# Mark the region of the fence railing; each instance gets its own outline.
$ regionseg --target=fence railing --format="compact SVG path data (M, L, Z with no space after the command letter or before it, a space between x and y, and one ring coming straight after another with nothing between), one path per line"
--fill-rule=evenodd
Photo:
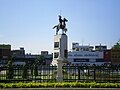
M102 66L98 66L92 65L94 66L64 66L62 67L63 73L63 81L67 82L67 81L71 82L75 81L76 83L76 81L81 82L93 82L91 81L98 82L120 82L120 66L118 65ZM35 82L56 82L57 68L56 66L47 66L39 65L33 66L25 65L27 66L22 66L16 65L18 66L6 67L0 67L0 82L32 82L30 81Z
M55 66L21 66L17 65L17 66L8 67L4 67L0 68L0 82L27 82L31 81L36 82L45 82L52 81L56 81L56 76L53 75L56 73L57 73L57 67Z
M63 80L66 81L73 81L88 82L92 82L90 81L99 82L120 82L120 66L118 65L114 66L116 65L104 66L98 66L92 65L94 66L63 66Z

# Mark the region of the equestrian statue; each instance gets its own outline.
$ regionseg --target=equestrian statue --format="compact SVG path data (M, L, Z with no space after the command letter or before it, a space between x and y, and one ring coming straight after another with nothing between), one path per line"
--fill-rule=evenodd
M56 28L56 35L57 35L59 30L62 29L62 34L65 34L67 30L66 26L66 22L67 22L69 21L65 18L61 19L63 18L59 15L59 24L54 26L53 29Z

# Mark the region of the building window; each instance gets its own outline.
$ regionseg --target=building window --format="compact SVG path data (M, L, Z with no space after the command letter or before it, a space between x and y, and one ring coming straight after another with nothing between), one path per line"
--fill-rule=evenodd
M59 46L59 42L54 42L54 48L58 48Z
M74 59L74 62L89 62L89 59L86 59L83 58L79 59Z
M59 52L55 52L54 54L54 58L58 58L59 54Z
M96 59L96 62L104 62L104 60L102 59Z

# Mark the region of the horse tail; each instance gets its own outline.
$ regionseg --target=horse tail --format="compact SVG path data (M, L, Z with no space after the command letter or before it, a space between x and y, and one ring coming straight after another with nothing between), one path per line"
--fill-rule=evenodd
M57 27L57 26L56 24L53 28L53 29Z

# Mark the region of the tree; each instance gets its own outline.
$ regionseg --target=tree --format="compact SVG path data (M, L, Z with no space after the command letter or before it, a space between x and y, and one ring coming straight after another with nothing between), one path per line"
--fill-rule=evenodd
M39 55L36 59L32 65L32 69L31 70L32 76L35 76L35 79L38 74L38 64L44 64L45 62L45 57L43 55Z
M111 63L114 64L120 64L120 42L118 42L112 47L111 52Z
M24 68L21 70L23 70L22 74L22 78L25 79L27 79L28 75L28 67L29 66L25 65L21 68Z
M9 60L7 64L7 69L8 67L7 72L7 78L9 79L13 79L13 71L12 60Z
M35 63L38 64L45 64L45 56L44 55L40 55L36 58Z
M118 42L111 48L114 49L120 49L120 43Z

